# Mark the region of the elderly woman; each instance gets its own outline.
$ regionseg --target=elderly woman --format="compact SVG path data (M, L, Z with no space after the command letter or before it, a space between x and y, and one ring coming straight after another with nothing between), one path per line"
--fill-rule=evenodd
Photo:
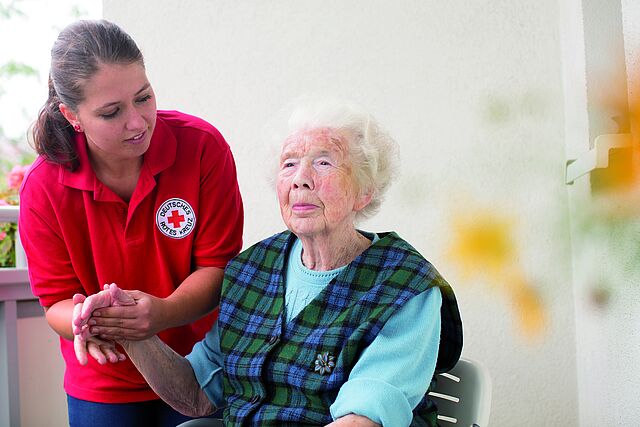
M282 145L277 178L277 191L281 214L288 230L255 244L231 261L225 270L219 319L212 329L185 359L158 340L125 341L102 328L103 337L120 341L129 356L159 396L180 412L203 417L224 406L225 425L372 425L399 426L436 424L436 408L426 395L435 372L447 371L458 361L462 345L462 328L456 301L451 288L430 263L396 233L370 233L355 228L356 220L376 212L393 175L396 145L371 116L352 105L330 103L296 111L290 119L290 131ZM77 325L89 335L92 328L84 326L93 308L127 299L113 284L78 307Z

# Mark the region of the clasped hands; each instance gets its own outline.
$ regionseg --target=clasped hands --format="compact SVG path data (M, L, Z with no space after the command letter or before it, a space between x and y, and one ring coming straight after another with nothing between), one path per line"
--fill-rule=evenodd
M160 299L140 291L126 291L119 288L116 284L105 284L102 291L87 297L81 294L74 294L73 299L72 331L74 335L74 349L76 357L81 365L86 365L89 355L101 364L114 363L125 360L126 356L116 346L117 341L132 340L140 340L152 336L162 329L154 318L154 307Z

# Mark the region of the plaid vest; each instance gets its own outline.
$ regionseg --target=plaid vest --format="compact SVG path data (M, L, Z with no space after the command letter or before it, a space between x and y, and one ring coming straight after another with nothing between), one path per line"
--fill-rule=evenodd
M284 309L284 275L287 257L295 236L287 231L262 241L238 255L226 268L218 322L224 363L224 393L227 403L223 417L228 425L282 426L287 425L325 425L332 421L329 409L363 350L374 340L389 318L411 298L433 286L439 286L443 299L441 311L442 327L436 372L448 371L458 360L462 347L462 326L455 297L450 287L434 268L412 247L394 233L380 234L381 239L354 260L313 300L290 323L286 323ZM426 396L414 411L414 426L435 426L436 413L434 404Z

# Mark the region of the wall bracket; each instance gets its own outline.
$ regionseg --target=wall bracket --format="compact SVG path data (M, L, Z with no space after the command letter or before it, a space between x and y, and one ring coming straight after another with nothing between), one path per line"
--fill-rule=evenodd
M613 149L620 148L630 147L632 143L632 138L631 134L604 134L595 138L594 144L594 148L576 159L568 160L566 164L565 184L572 185L576 179L591 172L596 169L603 168L607 168L609 164L609 151Z

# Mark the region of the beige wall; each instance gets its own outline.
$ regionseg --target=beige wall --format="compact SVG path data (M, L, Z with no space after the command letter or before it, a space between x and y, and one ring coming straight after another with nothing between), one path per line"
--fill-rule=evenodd
M350 98L370 109L400 142L402 153L402 173L378 216L364 224L363 228L380 231L394 229L413 243L452 282L459 298L466 332L464 354L488 365L494 383L492 426L578 426L575 356L575 335L567 193L563 180L565 158L561 54L556 1L370 1L188 1L147 0L128 2L106 0L104 14L131 33L144 50L149 75L158 96L160 107L178 109L207 118L225 134L236 158L246 210L246 245L282 229L275 197L264 177L263 127L284 104L301 95L323 93ZM452 238L451 219L459 211L472 212L481 206L512 219L518 263L543 301L547 322L542 339L528 340L518 327L517 308L504 290L505 285L462 275L458 265L445 255Z
M48 325L46 319L42 316L18 319L18 345L20 389L20 414L22 427L59 426L68 425L66 398L63 388L64 364L60 350L59 338Z

